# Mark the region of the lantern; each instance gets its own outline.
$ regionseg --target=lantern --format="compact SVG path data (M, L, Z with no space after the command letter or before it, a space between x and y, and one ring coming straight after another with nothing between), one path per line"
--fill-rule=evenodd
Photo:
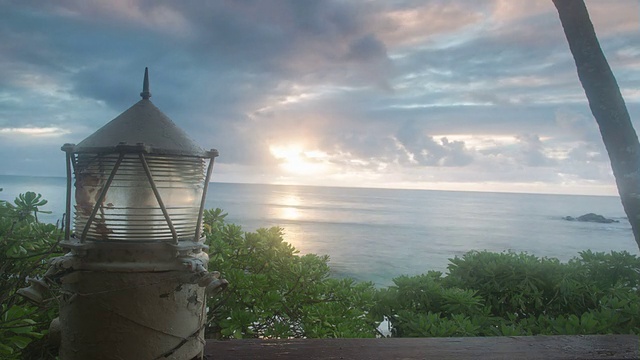
M214 161L218 154L216 150L205 151L196 144L150 101L148 72L145 68L142 99L120 115L78 144L66 144L61 148L67 155L67 185L65 238L60 245L69 251L65 256L54 259L48 275L60 279L62 294L60 308L61 346L60 353L61 359L191 359L202 355L206 312L205 289L223 288L227 282L207 271L208 257L202 234L202 223L205 199Z

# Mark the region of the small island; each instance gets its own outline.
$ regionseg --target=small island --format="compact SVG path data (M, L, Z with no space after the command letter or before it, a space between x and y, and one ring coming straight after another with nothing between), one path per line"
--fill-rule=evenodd
M602 223L616 223L620 222L618 220L610 219L598 214L593 213L589 213L583 215L576 218L569 216L563 217L564 220L571 221L589 222Z

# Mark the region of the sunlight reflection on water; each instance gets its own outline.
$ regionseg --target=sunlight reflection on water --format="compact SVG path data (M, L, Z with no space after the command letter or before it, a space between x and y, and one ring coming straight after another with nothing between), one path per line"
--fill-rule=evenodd
M287 193L273 192L269 198L268 203L273 204L272 212L272 216L276 219L288 221L297 220L303 220L303 211L299 208L302 203L301 197L295 193Z

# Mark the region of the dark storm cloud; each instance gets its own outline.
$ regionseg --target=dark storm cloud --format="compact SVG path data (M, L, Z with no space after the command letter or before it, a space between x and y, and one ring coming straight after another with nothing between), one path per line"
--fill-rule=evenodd
M199 62L206 62L210 60L219 61L236 69L245 69L287 78L303 76L305 80L344 82L348 79L355 78L369 83L378 81L376 73L367 73L360 70L361 65L384 66L387 56L384 44L365 27L363 14L348 3L328 1L314 2L284 1L258 1L254 2L192 2L179 9L198 31L189 38L190 51L201 55Z

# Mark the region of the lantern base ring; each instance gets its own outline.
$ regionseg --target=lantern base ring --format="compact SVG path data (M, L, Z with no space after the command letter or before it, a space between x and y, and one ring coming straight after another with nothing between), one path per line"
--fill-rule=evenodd
M185 266L185 261L196 261L203 264L208 264L208 247L202 242L182 241L177 245L165 242L117 242L95 241L81 243L78 239L72 237L70 241L61 241L60 245L68 254L51 260L51 265L61 270L82 270L126 272L189 271Z
M77 255L92 249L128 249L149 248L153 248L159 245L173 250L180 254L196 251L207 251L209 247L204 242L206 238L202 236L199 241L183 240L179 241L178 244L171 243L164 241L156 241L152 240L148 241L138 241L134 242L128 241L110 241L106 240L94 241L86 241L82 242L73 235L69 240L64 240L60 242L60 246L66 251L74 251Z

